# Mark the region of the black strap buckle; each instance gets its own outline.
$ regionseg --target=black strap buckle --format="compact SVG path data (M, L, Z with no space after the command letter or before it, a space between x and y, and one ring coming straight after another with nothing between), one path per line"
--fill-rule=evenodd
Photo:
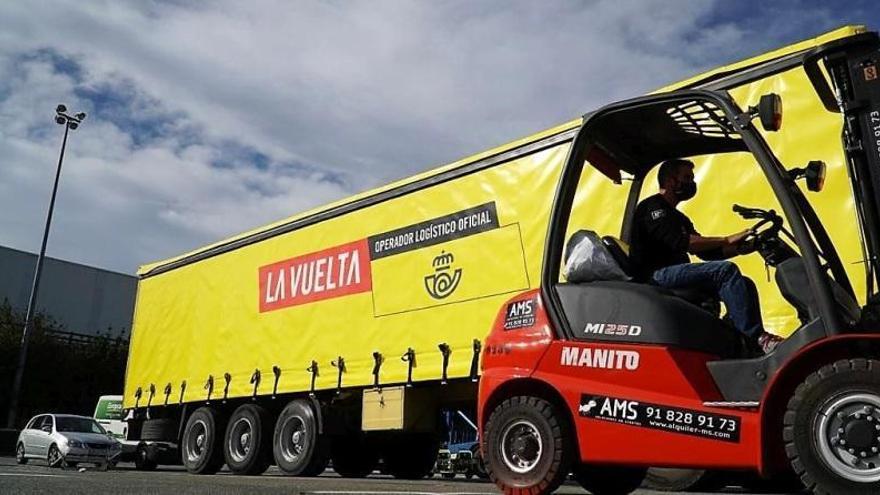
M214 379L213 375L209 375L206 382L204 386L204 389L208 391L207 393L207 397L206 402L209 403L210 401L214 386Z
M374 379L374 387L379 389L379 379L380 369L382 364L384 360L382 354L377 351L372 353L374 361L374 366L372 372Z
M164 390L165 399L164 400L164 405L167 406L170 395L172 391L172 386L170 382L168 382L165 387Z
M346 369L345 366L345 361L342 356L338 356L336 360L331 361L331 366L337 368L337 389L336 393L337 395L341 393L342 381L342 376Z
M281 368L273 365L272 369L274 376L274 382L273 386L272 399L275 399L277 392L278 385L281 374Z
M470 371L470 374L469 374L471 381L475 382L479 379L478 375L479 369L479 362L481 351L482 346L480 340L474 338L473 343L473 353Z
M149 395L147 403L147 408L151 407L151 402L156 392L156 388L154 384L152 382L149 387Z
M412 376L413 368L415 364L415 353L414 349L408 348L406 352L401 356L401 360L407 363L408 366L406 387L412 387Z
M180 390L179 403L183 405L184 395L187 384L186 380L181 381Z
M228 396L228 392L230 384L232 377L230 373L226 372L225 374L224 372L224 377L225 383L223 397L223 402L226 402Z
M442 367L441 384L445 385L448 381L447 372L449 362L449 358L451 354L451 350L450 346L446 343L442 343L437 346L442 355Z
M310 397L314 397L315 393L315 389L316 377L318 376L319 370L318 363L313 359L310 366L305 370L311 373L310 390L310 394L309 392Z
M255 400L257 396L258 390L259 385L261 380L261 373L259 369L255 369L250 379L250 383L254 385L252 398Z
M142 396L143 391L141 387L138 387L134 394L135 400L136 398L135 408L137 409L139 406L139 402Z

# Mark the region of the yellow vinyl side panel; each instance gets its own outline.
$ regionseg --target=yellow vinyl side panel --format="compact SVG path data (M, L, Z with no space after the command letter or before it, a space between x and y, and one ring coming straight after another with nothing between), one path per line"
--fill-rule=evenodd
M381 383L405 383L408 365L399 358L411 347L417 353L413 380L439 380L442 370L441 342L451 346L448 377L464 377L470 372L473 340L485 338L502 303L514 293L538 286L549 213L557 180L569 146L568 142L474 173L141 280L126 382L125 405L132 408L137 387L144 392L139 405L145 405L151 383L160 392L169 382L174 390L171 401L179 400L181 381L187 381L183 402L206 400L208 376L214 376L213 399L224 396L224 373L231 374L228 397L250 396L254 391L250 379L256 369L262 371L258 394L270 394L273 387L273 365L281 368L278 393L310 390L311 373L305 371L312 361L318 363L317 390L337 387L337 370L329 364L341 355L346 363L342 386L366 386L373 383L374 351L382 354Z

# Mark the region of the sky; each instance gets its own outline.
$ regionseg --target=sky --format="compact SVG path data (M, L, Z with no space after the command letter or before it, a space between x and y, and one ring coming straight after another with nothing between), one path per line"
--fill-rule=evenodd
M130 274L141 264L170 257L279 219L435 167L570 120L605 103L636 96L697 73L849 24L880 28L880 11L869 1L592 0L588 1L233 1L0 1L0 245L36 252L39 248L63 130L53 119L58 102L89 117L69 138L47 255Z

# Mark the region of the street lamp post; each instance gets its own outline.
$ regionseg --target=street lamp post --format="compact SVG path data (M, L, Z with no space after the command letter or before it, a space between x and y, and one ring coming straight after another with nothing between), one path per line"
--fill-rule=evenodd
M7 428L14 428L16 420L19 398L21 390L33 317L35 310L37 296L55 202L68 135L70 130L76 130L86 115L83 111L74 115L68 115L66 106L59 104L56 108L56 123L65 127L54 183L45 224L41 248L37 261L21 339L18 362L15 372L7 420Z

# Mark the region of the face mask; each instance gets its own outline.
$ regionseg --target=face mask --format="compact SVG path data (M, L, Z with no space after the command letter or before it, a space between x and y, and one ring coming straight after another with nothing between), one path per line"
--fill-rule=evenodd
M692 181L680 183L679 187L674 191L674 192L679 201L686 201L692 199L696 195L697 191L697 184Z

